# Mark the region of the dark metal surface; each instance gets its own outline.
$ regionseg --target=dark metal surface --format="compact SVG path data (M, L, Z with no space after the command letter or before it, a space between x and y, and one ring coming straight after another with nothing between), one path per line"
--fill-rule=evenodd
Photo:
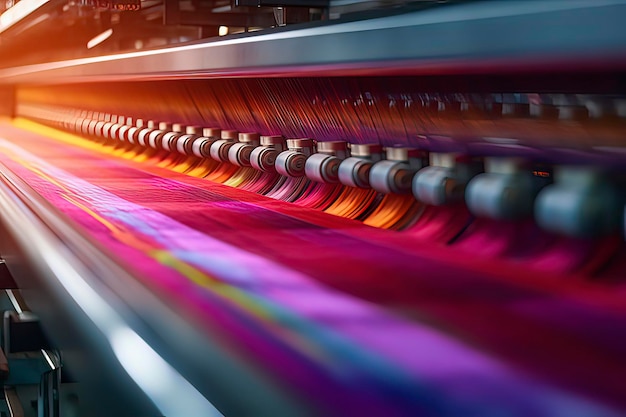
M233 37L163 49L88 58L11 68L0 71L0 79L5 83L65 82L136 79L162 79L186 77L315 75L362 74L379 75L493 72L547 70L569 71L602 67L626 68L626 33L623 29L623 22L626 17L626 2L622 0L552 0L532 2L524 1L481 2L462 4L379 18L295 29L275 30L269 33Z

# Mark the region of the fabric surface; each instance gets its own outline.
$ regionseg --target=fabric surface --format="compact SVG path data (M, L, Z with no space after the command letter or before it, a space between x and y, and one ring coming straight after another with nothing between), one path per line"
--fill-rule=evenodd
M195 323L221 329L225 345L235 344L239 355L260 365L283 389L292 390L320 408L324 416L618 416L626 407L626 390L622 383L626 370L626 309L611 290L551 284L549 274L525 278L524 270L509 271L510 264L459 259L420 244L399 233L371 228L362 224L155 167L143 168L137 164L68 145L3 124L0 128L0 162L41 195L86 236L103 247L140 282Z

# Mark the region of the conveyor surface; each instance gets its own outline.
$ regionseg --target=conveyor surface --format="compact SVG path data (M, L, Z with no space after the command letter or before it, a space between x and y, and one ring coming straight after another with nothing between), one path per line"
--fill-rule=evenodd
M622 378L626 373L626 311L619 291L579 282L563 282L558 275L511 268L511 263L483 262L462 251L454 256L400 233L371 228L359 223L158 168L107 156L90 149L74 147L4 123L0 127L0 167L5 177L16 177L53 206L64 219L160 298L164 308L171 308L199 328L220 336L219 347L266 377L268 384L326 415L553 416L609 416L618 416L626 407ZM221 400L203 392L219 409ZM125 302L124 294L119 287L111 289ZM106 271L100 273L106 286Z

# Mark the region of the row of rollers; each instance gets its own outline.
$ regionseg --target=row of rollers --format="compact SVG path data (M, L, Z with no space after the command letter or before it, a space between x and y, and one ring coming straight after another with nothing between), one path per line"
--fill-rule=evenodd
M623 190L613 185L598 170L564 166L555 170L553 182L541 176L534 176L523 160L515 157L485 157L483 162L451 152L427 152L423 150L404 147L383 147L378 144L351 144L341 141L316 142L311 139L286 139L281 136L263 136L256 133L240 133L235 131L150 121L146 123L142 120L94 113L71 121L64 118L63 127L90 136L202 158L210 158L217 161L293 177L305 176L312 180L325 183L340 183L351 187L372 188L382 193L406 194L412 192L417 199L426 204L437 206L456 203L463 199L472 213L478 216L502 220L520 219L534 215L536 222L543 228L550 231L573 236L607 235L618 231L622 225L626 229Z

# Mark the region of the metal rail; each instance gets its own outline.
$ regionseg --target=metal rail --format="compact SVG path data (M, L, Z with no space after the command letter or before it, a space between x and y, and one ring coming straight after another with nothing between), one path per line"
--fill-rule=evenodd
M328 23L312 27L278 29L254 35L232 37L181 46L9 68L0 71L0 83L56 83L90 81L259 76L346 75L350 74L381 75L534 71L556 70L566 71L603 68L626 69L626 33L623 29L626 13L626 0L545 0L541 1L488 1L453 5L391 16L341 23Z

